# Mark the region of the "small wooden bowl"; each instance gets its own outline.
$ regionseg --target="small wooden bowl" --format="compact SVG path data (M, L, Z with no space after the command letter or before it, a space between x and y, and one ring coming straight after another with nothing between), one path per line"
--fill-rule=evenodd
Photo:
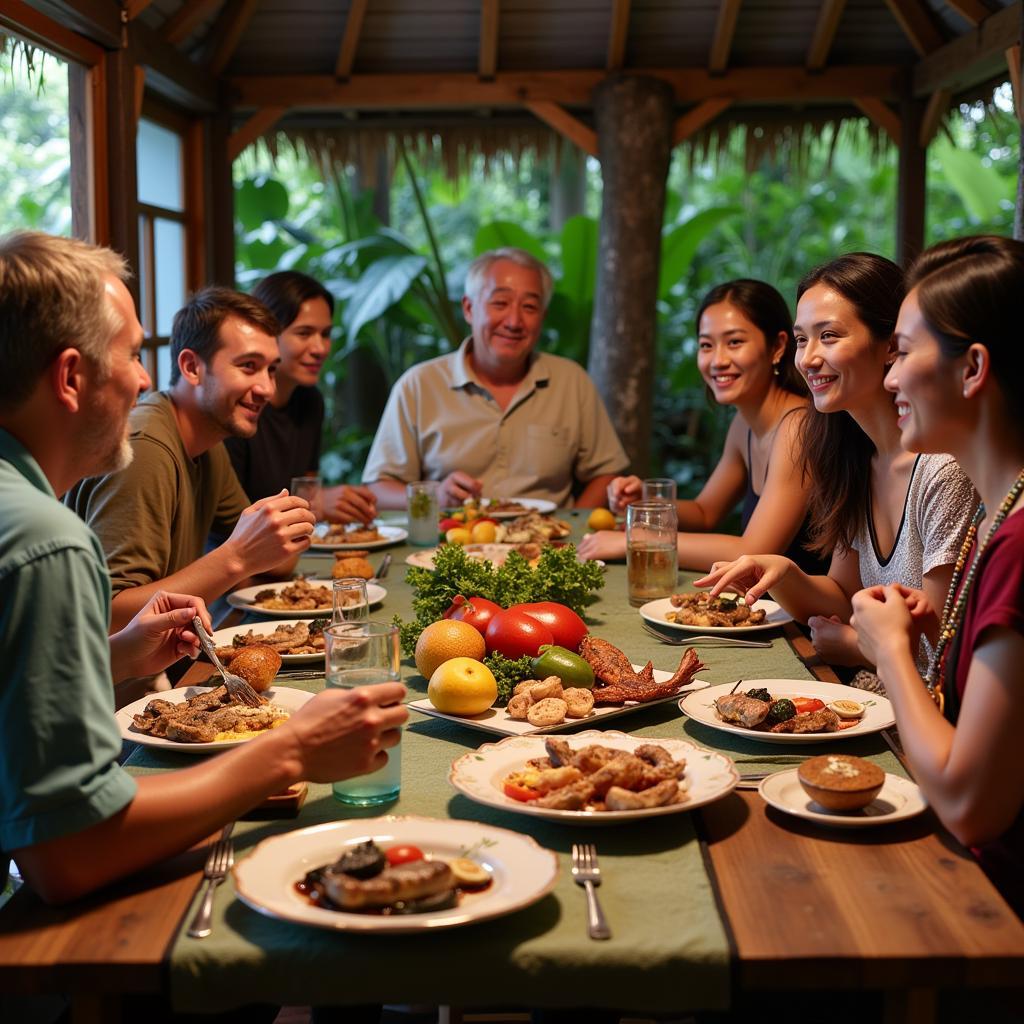
M810 798L827 810L840 811L849 811L863 809L876 798L884 785L885 773L877 766L863 758L842 754L828 754L812 757L799 766L797 774L799 782Z

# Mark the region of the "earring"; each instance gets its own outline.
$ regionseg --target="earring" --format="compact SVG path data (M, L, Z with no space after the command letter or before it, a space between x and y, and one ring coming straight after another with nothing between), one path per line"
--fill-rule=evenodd
M778 377L780 372L779 368L779 364L780 363L776 362L772 364L772 370L774 377Z

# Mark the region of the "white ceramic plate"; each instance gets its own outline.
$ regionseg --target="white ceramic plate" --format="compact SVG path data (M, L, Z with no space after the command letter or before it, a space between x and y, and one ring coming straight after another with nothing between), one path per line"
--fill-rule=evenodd
M525 835L471 821L441 820L411 816L390 816L381 818L332 822L285 833L260 842L251 854L235 865L233 872L237 894L249 907L267 916L323 928L346 931L397 933L419 932L458 926L501 916L533 904L553 890L559 871L558 857ZM373 838L384 848L401 842L417 845L426 855L451 859L468 853L489 870L494 881L484 892L465 894L457 907L430 913L389 916L343 912L312 905L294 886L310 870L336 861L345 848Z
M277 626L293 626L305 621L304 619L292 619L268 624L251 623L217 630L212 635L215 646L220 647L231 646L234 636L245 635L251 631L258 635L269 636ZM281 654L283 666L320 662L324 661L324 651L316 653L298 654Z
M327 523L319 523L314 531L310 551L372 550L403 542L408 538L408 531L400 527L376 523L381 539L364 543L330 542L323 539L327 529Z
M643 818L668 815L692 810L725 796L737 785L739 777L733 762L724 755L679 739L660 739L628 735L620 732L591 730L564 738L574 749L593 744L597 744L631 752L643 744L656 744L665 748L676 760L685 759L686 767L683 781L688 799L668 806L622 811L569 811L541 807L507 797L502 790L502 782L510 773L522 769L528 760L546 755L543 737L514 737L483 746L458 758L453 764L448 779L455 788L476 802L511 812L554 820L567 824L585 825L616 824Z
M497 566L503 565L510 552L519 546L514 544L492 543L490 544L472 544L464 545L464 550L469 558L481 561L488 561ZM430 570L434 570L434 557L438 548L428 548L410 553L405 559L407 565ZM592 560L596 564L604 569L606 562L600 560Z
M118 710L115 715L123 739L145 746L188 754L205 754L223 751L250 741L245 740L205 743L186 743L153 736L136 730L133 721L133 715L142 713L151 700L160 699L173 703L182 703L199 693L209 691L210 687L198 687L194 686L150 694ZM275 705L291 712L298 710L314 695L308 692L283 686L273 686L263 694ZM252 739L258 738L263 733L254 733Z
M666 620L666 613L674 610L669 597L648 602L638 609L642 618L661 628L694 633L735 635L739 636L776 628L793 620L792 616L781 608L776 602L766 599L757 600L752 607L755 610L763 609L766 613L765 620L757 625L749 626L723 627L684 625Z
M760 742L801 744L839 741L880 731L896 724L891 705L887 698L861 689L810 680L744 678L739 690L744 693L753 688L766 687L774 698L786 696L817 697L827 704L839 699L852 700L867 706L864 714L854 726L831 733L810 733L806 734L774 733L748 729L725 721L720 717L713 702L731 692L734 684L726 683L689 694L679 701L679 708L692 719L710 727Z
M227 603L233 607L259 615L276 618L305 619L331 615L333 610L331 605L311 610L285 609L276 610L258 607L252 603L256 594L266 590L279 591L290 585L290 581L284 581L243 588L228 595ZM387 595L386 589L378 584L367 583L367 593L371 606L381 603ZM309 584L316 586L325 586L330 592L333 581L329 579L308 579Z
M507 511L489 512L487 503L481 507L481 515L498 520L514 519L531 511L535 511L541 514L550 514L557 509L556 503L545 499L538 499L513 497L506 500L516 503L524 508L526 512Z
M482 714L474 716L459 716L438 711L427 697L410 703L406 706L427 715L457 722L466 726L505 736L525 736L560 732L582 724L594 724L644 708L679 699L680 693L687 693L694 689L707 687L708 683L695 680L672 694L643 703L629 702L622 705L597 705L586 719L568 719L554 726L540 727L532 725L529 721L512 719L508 715L507 708L492 707ZM662 682L670 678L673 673L655 669L654 676L656 682Z
M762 780L758 788L759 793L768 804L782 812L832 827L847 828L869 827L907 819L922 813L928 806L918 787L909 780L887 773L882 789L874 801L862 809L842 812L826 810L810 798L799 783L796 768L776 773Z

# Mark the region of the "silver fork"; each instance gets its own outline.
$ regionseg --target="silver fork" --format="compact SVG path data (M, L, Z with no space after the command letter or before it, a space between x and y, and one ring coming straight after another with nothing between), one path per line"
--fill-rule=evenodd
M212 932L211 921L214 894L217 886L223 881L234 862L233 845L229 837L233 827L233 822L224 828L221 838L211 847L204 868L204 877L206 885L202 900L190 925L187 934L194 938L205 938Z
M771 648L773 644L769 641L749 641L726 636L710 635L703 635L679 637L669 636L644 622L643 627L646 632L663 643L673 646L690 646L694 644L719 644L725 646L732 646L763 649Z
M384 579L388 574L392 561L392 554L388 553L383 558L377 573L376 578L378 580Z
M592 844L573 844L571 852L571 873L576 883L584 887L587 897L588 921L588 934L591 939L607 939L612 936L596 894L596 888L601 882L601 872L598 862L596 847Z
M196 616L193 620L193 626L203 649L219 672L229 693L243 704L255 708L261 707L264 702L256 691L241 677L226 670L216 653L212 637L206 630L200 618Z

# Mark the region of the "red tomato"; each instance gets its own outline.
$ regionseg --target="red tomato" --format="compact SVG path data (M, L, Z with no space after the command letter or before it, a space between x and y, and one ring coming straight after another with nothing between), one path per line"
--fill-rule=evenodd
M470 625L483 635L487 628L494 615L502 611L501 607L492 601L479 597L466 598L462 595L457 595L453 600L452 604L444 614L444 618L463 621Z
M423 852L417 847L412 845L398 845L385 850L385 857L389 864L396 865L423 860L424 856Z
M816 698L802 697L792 697L791 699L798 714L818 711L825 707L824 701Z
M497 652L512 660L525 656L536 657L542 644L554 644L553 635L547 627L526 613L517 609L508 609L497 613L492 618L484 634L488 652Z
M536 799L541 795L537 791L506 781L503 785L503 790L506 796L521 802L528 802Z
M541 623L550 630L554 638L554 643L573 652L578 652L582 639L589 631L587 626L580 616L570 608L560 603L547 601L514 605L514 609L525 613Z
M443 533L452 528L465 526L465 523L459 520L449 517L440 520L439 525L439 532Z

